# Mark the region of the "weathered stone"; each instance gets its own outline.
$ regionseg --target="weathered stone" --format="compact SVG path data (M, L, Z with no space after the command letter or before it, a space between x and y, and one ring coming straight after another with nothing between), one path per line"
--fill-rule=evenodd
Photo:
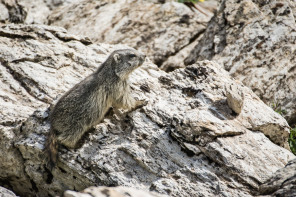
M20 4L18 0L1 0L0 3L0 24L3 23L11 22L14 23L23 23L25 20L27 16L27 12L25 8L22 4Z
M118 187L91 187L86 189L81 192L67 191L65 191L63 196L66 197L107 197L105 196L112 197L166 197L166 195L161 195L154 192L147 192L131 188L125 187L120 187L122 186Z
M199 42L202 37L203 34L201 34L198 38L187 46L182 49L175 54L176 55L171 56L164 62L162 64L160 68L168 72L172 71L179 68L185 67L184 60L188 55L194 48Z
M11 191L7 189L0 186L0 196L3 197L16 197L16 195Z
M19 0L19 1L26 9L28 14L25 21L26 24L47 24L48 22L48 17L51 13L53 11L59 8L60 7L65 6L71 4L75 2L79 2L82 0L33 0L35 1L29 0Z
M68 34L65 29L38 25L10 25L0 28L1 76L1 83L6 85L0 87L0 111L1 115L0 140L0 183L5 183L21 196L34 196L61 195L64 190L82 190L88 187L97 185L112 186L122 185L148 191L153 191L172 196L251 196L258 191L259 185L268 180L275 171L283 167L294 155L280 146L286 147L289 127L285 120L262 102L251 90L238 83L237 90L245 95L240 114L233 113L227 102L226 88L235 83L223 69L215 62L205 61L168 73L159 70L157 66L148 61L131 75L131 80L134 97L147 100L147 105L132 112L122 112L122 119L110 112L96 128L85 135L79 144L79 148L70 150L60 147L57 167L51 172L45 168L45 156L43 152L45 137L49 129L47 117L50 111L47 107L76 83L95 70L113 50L124 46L113 46L102 44L92 44L85 38ZM12 121L7 123L7 119Z
M102 62L106 56L114 47L102 44L91 47L87 47L87 43L85 38L66 34L63 28L35 25L31 26L21 25L22 26L7 25L0 28L0 120L0 169L0 184L3 180L3 185L10 187L16 192L25 195L32 195L30 188L34 188L24 168L24 161L22 156L19 151L15 148L13 142L21 133L20 127L23 121L27 119L38 108L45 109L56 98L96 68L98 64ZM36 113L36 117L46 118L46 113L40 114ZM35 124L32 120L31 124ZM27 187L27 190L23 189Z
M296 13L296 1L286 0L255 1L247 0L240 1L230 0L224 0L217 15L213 17L207 28L204 36L191 53L185 60L185 64L189 65L198 60L210 59L216 61L225 67L230 73L234 77L248 86L266 103L271 106L274 105L284 116L290 124L296 123L296 104L295 100L296 90L296 57L296 50L295 46L296 42L296 23L295 19Z
M227 87L226 88L226 94L228 106L236 113L239 114L241 111L243 107L244 97L243 93L239 90L241 89L237 87L237 84L233 83L235 84L231 84Z
M295 159L291 161L284 167L285 168L280 169L267 181L262 185L260 187L260 194L262 195L277 196L296 196L296 170L295 172L296 166L296 161Z
M0 23L15 23L38 24L47 24L48 22L48 16L51 14L52 10L58 9L56 8L58 7L68 5L68 4L81 1L82 0L26 0L0 0Z
M81 2L71 4L65 7L62 7L54 11L49 18L49 24L61 26L67 29L69 32L89 37L95 42L100 42L112 44L126 44L142 51L147 54L150 59L159 66L163 64L169 57L173 56L186 47L200 36L206 28L207 23L213 14L210 10L205 11L206 15L195 9L191 9L187 6L183 4L175 2L167 2L163 4L155 2L143 0L137 1L127 1L123 0L113 1L104 0L100 1L85 0ZM178 65L178 61L174 64L166 65L165 68L172 66Z

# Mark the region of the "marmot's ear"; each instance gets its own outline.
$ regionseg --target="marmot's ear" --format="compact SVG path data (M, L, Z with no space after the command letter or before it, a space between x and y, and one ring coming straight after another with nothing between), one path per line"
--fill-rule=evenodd
M119 63L120 61L120 55L118 54L114 54L113 57L116 63Z

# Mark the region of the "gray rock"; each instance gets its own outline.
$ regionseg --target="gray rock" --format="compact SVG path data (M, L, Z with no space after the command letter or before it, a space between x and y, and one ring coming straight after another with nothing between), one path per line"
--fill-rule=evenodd
M289 134L289 126L285 120L262 102L252 91L241 84L233 81L217 62L205 61L168 73L162 71L149 61L133 73L131 79L134 97L147 100L149 104L132 112L121 111L124 118L120 119L111 112L94 129L85 135L80 143L80 148L68 150L62 147L59 148L59 160L56 168L51 172L45 168L43 149L46 135L49 129L47 117L50 112L48 106L75 84L96 69L113 50L125 47L102 44L91 44L88 39L69 34L62 28L34 25L8 25L0 28L0 69L1 73L0 100L0 113L1 117L0 130L0 177L20 196L34 196L60 195L66 190L80 191L91 186L125 186L148 191L153 191L171 196L251 196L258 191L259 185L265 182L279 169L296 156L287 150L287 138ZM237 83L237 90L245 95L240 114L234 114L227 102L226 89L233 83Z
M0 186L0 196L3 197L16 197L16 195L11 191L7 189Z
M296 35L295 31L296 25L295 19L296 13L296 2L290 0L278 1L274 0L266 1L255 1L247 0L241 1L229 0L222 3L219 11L216 16L212 18L203 37L185 60L185 64L189 65L193 63L197 60L202 60L207 59L214 60L223 65L228 72L234 77L249 87L268 105L277 108L277 111L281 112L291 125L296 124L296 106L295 97L296 91L295 78L296 74L295 63L296 65L295 54Z
M80 0L25 0L0 0L0 24L3 23L15 23L38 24L46 24L48 23L48 19L47 19L51 12L61 6L65 6L71 3L82 1Z
M28 14L25 21L26 24L47 24L48 22L48 17L51 13L53 11L59 8L60 7L68 5L76 2L80 2L82 0L33 0L35 1L29 0L19 0L19 1L26 9Z
M154 192L146 192L144 191L131 188L119 186L120 187L106 187L100 186L102 187L91 187L86 189L81 192L69 191L65 191L63 196L66 197L107 197L105 196L112 197L166 197L166 195L161 195Z
M113 1L104 0L100 1L84 0L84 1L71 4L60 8L54 11L49 18L49 24L53 25L62 26L72 33L86 36L95 42L100 42L112 44L126 44L142 51L147 54L150 59L156 64L160 66L171 57L182 51L187 55L185 48L197 39L204 32L207 23L213 15L212 11L204 9L206 15L195 9L191 9L187 6L183 4L175 2L167 2L162 4L157 2L143 0L137 1L127 1L123 0ZM177 58L177 63L171 60L162 67L165 69L171 69L179 66L184 63ZM214 1L213 5L216 5Z
M0 3L0 24L3 23L11 22L14 23L23 23L25 20L27 16L27 12L24 6L21 4L16 0L1 0Z
M48 112L44 110L59 96L73 85L92 72L106 57L110 52L121 46L98 45L87 47L90 43L85 38L68 34L63 28L35 25L8 25L0 27L0 74L1 78L0 83L0 159L0 176L4 179L9 179L8 186L12 186L13 191L27 196L32 194L35 182L31 182L24 167L24 161L22 156L18 150L14 146L14 142L18 136L22 134L21 124L32 115L38 118L46 118ZM35 124L33 120L28 126L32 126ZM40 127L37 132L44 129ZM37 109L42 109L33 113Z
M195 4L196 8L179 3L174 0L159 1L157 0L149 0L133 1L127 2L122 0L113 2L109 1L103 1L69 0L20 0L16 1L4 0L2 4L0 0L0 23L15 22L11 18L20 18L19 23L32 24L52 24L62 26L74 33L88 36L94 41L109 43L122 43L142 50L149 55L151 59L157 63L164 70L170 71L184 66L183 60L198 42L205 29L207 23L213 15L218 5L217 0L210 0ZM104 14L106 10L108 10L108 14ZM197 31L194 35L191 33ZM132 14L126 15L127 12ZM114 10L111 14L110 10ZM68 18L72 19L70 22ZM86 24L85 19L88 21Z
M295 185L296 179L296 174L295 170L296 166L296 161L295 159L291 161L284 167L285 168L280 169L268 180L263 184L260 187L260 195L279 196L285 196L289 197L296 196L296 189Z
M244 97L243 93L241 92L239 87L237 87L237 84L231 84L227 87L226 88L226 94L228 106L236 113L239 114L241 111L243 107Z

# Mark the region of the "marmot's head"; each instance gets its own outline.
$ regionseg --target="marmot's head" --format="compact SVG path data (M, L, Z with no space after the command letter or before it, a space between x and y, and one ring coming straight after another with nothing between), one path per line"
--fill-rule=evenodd
M142 65L145 60L145 58L146 56L133 49L124 49L120 50L117 50L113 52L110 56L113 58L113 63L111 64L115 66L114 69L117 76L123 79L127 78L130 73L137 68Z

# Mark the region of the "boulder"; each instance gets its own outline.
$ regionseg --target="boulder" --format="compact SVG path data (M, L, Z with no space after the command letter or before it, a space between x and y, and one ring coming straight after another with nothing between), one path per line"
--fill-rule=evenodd
M140 190L138 190L133 188L118 186L120 187L106 187L103 186L99 187L91 187L86 189L81 192L77 192L69 190L65 191L63 195L65 197L107 197L105 196L112 197L160 197L167 197L167 195L161 195L154 192L147 192Z
M186 65L192 64L196 61L206 59L215 61L222 65L234 77L253 90L267 105L271 106L285 117L291 125L296 124L296 102L295 98L296 90L296 64L295 53L296 35L295 31L296 27L296 23L295 19L296 13L296 2L289 0L275 1L277 0L263 1L256 1L246 0L240 1L230 0L222 2L218 12L209 23L204 35L185 60Z
M113 1L105 0L99 1L86 0L71 4L59 8L53 11L49 18L49 24L65 27L71 33L82 35L89 37L92 41L111 44L125 44L140 50L146 54L153 62L159 66L163 65L163 69L171 70L171 67L179 67L183 62L178 58L173 58L179 62L167 59L176 55L181 56L186 56L190 50L185 50L193 42L199 38L205 30L207 23L213 15L211 8L205 9L202 13L198 10L181 3L171 2L159 3L159 1L150 1L146 0L134 1L127 1L123 0ZM212 2L212 7L216 6L216 1Z
M50 171L45 164L44 145L50 126L47 118L53 103L69 89L100 66L100 65L113 50L128 47L121 45L92 44L87 38L70 34L62 28L39 25L12 25L0 26L0 73L1 77L0 94L0 178L1 185L11 189L21 196L50 196L60 195L66 190L80 191L91 186L124 186L147 191L152 191L171 196L217 196L218 194L227 196L252 196L259 193L259 186L271 178L273 173L286 165L288 161L296 157L287 149L287 140L290 128L284 118L263 103L251 90L232 78L219 64L211 61L202 61L166 74L149 60L132 74L130 79L134 97L148 101L147 105L133 111L121 111L120 116L111 110L100 124L83 136L77 149L67 149L60 146L57 167Z
M20 4L18 0L0 0L0 24L3 23L24 23L24 22L26 19L28 13L27 12L26 8L21 4Z
M296 196L296 189L295 185L296 181L296 171L295 173L296 165L296 161L295 159L290 161L289 162L284 168L280 169L269 179L263 184L260 187L260 194L262 195L275 196Z
M18 150L14 147L15 138L21 134L21 126L24 121L31 116L36 109L42 108L47 108L52 101L76 83L89 74L106 58L106 54L114 50L112 46L106 45L97 45L91 49L87 47L90 43L87 39L68 34L63 28L37 25L7 25L0 28L0 74L1 78L0 83L0 136L1 140L0 145L0 156L1 180L2 186L9 187L14 191L23 195L32 195L32 186L34 189L34 183L30 181L24 168L24 161L22 156Z
M38 24L46 24L48 23L48 19L47 19L51 12L61 6L65 6L71 3L82 1L80 0L33 0L35 1L29 0L0 0L0 24L3 23L15 23Z
M33 0L35 1L29 0L18 0L20 4L24 6L28 13L25 22L27 24L47 24L48 22L48 18L51 13L52 12L60 7L70 5L70 4L82 1L83 0Z
M16 197L16 195L11 191L5 188L1 187L0 188L0 196L5 197Z

